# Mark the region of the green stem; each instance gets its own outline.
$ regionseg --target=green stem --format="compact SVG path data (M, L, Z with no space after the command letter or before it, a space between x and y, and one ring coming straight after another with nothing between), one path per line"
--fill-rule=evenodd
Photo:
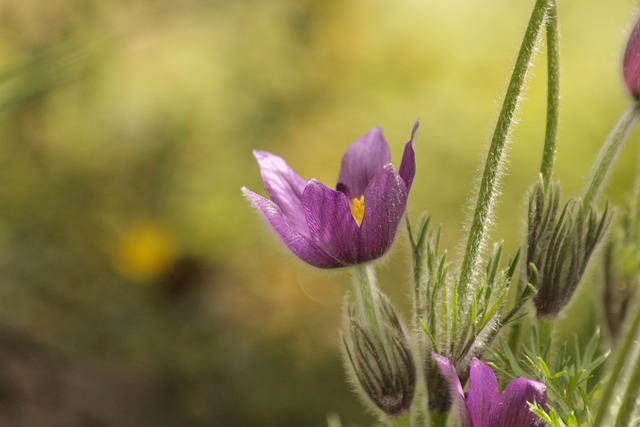
M558 131L560 95L559 60L559 36L557 10L557 0L549 0L547 12L546 32L547 40L547 108L545 140L540 170L545 190L551 181L555 159ZM516 353L522 327L521 321L512 325L508 342L511 349ZM519 301L503 320L503 324L508 322L519 310L526 301ZM516 299L521 295L527 280L518 281Z
M395 418L390 418L389 422L392 427L411 427L412 425L411 421L410 420L410 416L406 415L401 417Z
M491 212L494 201L497 195L498 178L504 162L505 147L528 69L540 29L544 22L548 0L537 0L535 5L518 54L511 78L496 125L487 157L466 247L457 285L460 289L460 301L466 302L466 295L469 285L476 275L480 261L481 252L491 220Z
M440 414L438 413L431 413L430 416L430 426L433 427L446 427L449 413Z
M636 355L636 358L634 366L631 371L633 373L630 379L622 399L622 403L619 410L616 420L615 427L626 427L631 425L630 420L636 409L636 401L638 397L638 393L640 392L640 355Z
M559 111L559 92L560 88L559 75L559 53L558 30L557 5L556 0L549 0L549 7L547 13L546 31L547 39L547 70L548 78L546 130L543 154L540 170L545 188L547 187L551 179L555 158L558 131Z
M640 309L637 309L634 317L630 326L626 332L622 346L616 356L615 362L605 386L601 394L602 397L599 403L594 421L592 425L597 426L604 425L603 423L612 398L615 397L615 389L619 382L626 361L629 360L633 352L634 345L637 339L638 331L640 328Z
M539 344L540 354L545 361L549 364L549 357L553 343L553 337L554 325L553 320L545 319L537 319L537 323Z
M422 276L423 262L423 253L424 249L422 244L418 245L414 239L410 223L407 215L406 218L406 226L412 248L413 262L414 297L414 327L419 327L419 318L421 314L422 297L420 287L420 280Z
M356 290L356 294L364 308L366 317L370 324L377 328L379 324L378 317L378 306L377 302L378 298L378 291L376 281L375 272L372 266L368 264L356 266L355 280Z
M634 103L625 112L621 117L603 145L600 151L597 159L591 171L590 176L583 200L583 206L589 206L596 199L609 174L611 167L617 158L640 117L640 103Z

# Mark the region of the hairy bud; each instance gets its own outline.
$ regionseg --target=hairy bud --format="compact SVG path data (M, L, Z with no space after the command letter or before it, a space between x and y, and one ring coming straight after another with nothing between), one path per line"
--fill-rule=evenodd
M546 191L542 184L538 183L531 194L529 205L527 255L528 274L531 274L531 264L538 270L537 293L534 300L538 318L554 318L570 301L586 269L589 260L609 223L608 218L608 207L601 216L592 206L584 206L580 199L571 199L567 202L559 215L559 186L550 186Z
M377 318L375 322L363 312L364 308L357 304L349 309L347 330L344 342L347 363L352 367L353 373L366 397L388 416L394 417L402 415L408 412L414 397L416 385L416 370L413 356L403 327L392 305L381 293L376 291Z

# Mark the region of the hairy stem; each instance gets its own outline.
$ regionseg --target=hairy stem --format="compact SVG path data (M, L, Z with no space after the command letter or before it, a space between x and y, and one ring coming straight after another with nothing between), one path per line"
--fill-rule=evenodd
M633 372L622 398L622 401L615 424L615 427L625 427L631 425L630 422L636 408L636 403L639 391L640 391L640 355L636 355L636 360L631 372Z
M377 305L378 294L375 272L372 266L368 264L356 266L355 279L356 294L364 308L367 321L372 325L377 328L379 324L378 317L378 303Z
M611 400L616 396L615 391L616 387L619 383L622 372L626 362L630 359L633 353L633 347L637 340L640 327L640 309L638 309L631 323L626 332L622 345L615 358L615 362L605 386L601 394L601 399L599 403L594 421L592 425L597 426L604 425L603 423L610 408Z
M391 418L389 421L391 426L394 427L411 427L412 425L411 420L410 422L410 418L407 414L407 416L404 416L396 418Z
M599 152L598 157L591 171L587 186L584 193L583 202L584 206L589 206L596 199L606 180L613 164L622 150L632 131L637 123L640 116L640 103L634 103L623 114L610 134Z
M547 13L546 31L547 41L547 105L546 128L545 141L540 170L543 181L544 187L547 187L551 179L555 158L558 130L560 96L559 95L560 86L559 71L559 54L557 4L556 0L549 0L549 5Z
M460 290L460 301L466 301L466 294L470 284L475 277L481 260L481 254L490 222L492 206L497 195L497 187L500 171L505 160L505 148L509 132L514 120L514 116L538 36L545 19L548 0L537 0L535 5L518 54L492 139L486 161L467 243L457 285Z

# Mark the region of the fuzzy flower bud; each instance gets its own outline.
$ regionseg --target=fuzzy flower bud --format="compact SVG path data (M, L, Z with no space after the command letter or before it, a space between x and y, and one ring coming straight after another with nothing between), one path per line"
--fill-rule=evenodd
M626 48L623 61L623 74L626 86L629 93L636 101L640 99L640 18L636 23L629 38Z
M413 356L403 327L392 305L381 293L376 290L376 321L365 313L366 309L357 303L349 309L344 341L346 360L366 397L388 416L393 417L400 416L408 412L414 397L416 385L416 370Z
M578 199L569 199L559 216L559 187L551 185L546 191L542 184L538 183L532 193L529 203L527 263L529 276L534 265L538 272L537 291L534 301L538 318L554 318L570 301L586 269L589 259L608 225L608 209L601 215L590 206L586 206Z

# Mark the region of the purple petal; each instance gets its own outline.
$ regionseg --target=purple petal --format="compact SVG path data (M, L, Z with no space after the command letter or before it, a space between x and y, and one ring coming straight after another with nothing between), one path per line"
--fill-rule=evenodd
M449 385L449 391L453 404L457 406L459 413L459 422L462 427L472 427L471 421L464 394L463 389L454 366L451 361L447 358L433 352L433 357L437 364L442 375Z
M321 268L332 268L341 267L342 265L328 255L320 248L308 237L302 234L287 223L281 210L275 203L243 187L242 192L247 199L263 216L270 224L278 236L291 251L301 259L311 265Z
M358 198L363 195L371 179L380 172L383 167L391 161L390 151L380 128L375 128L369 132L351 145L346 152L342 160L342 164L338 182L345 184L350 189L352 196Z
M346 266L357 262L356 237L358 226L352 215L346 195L342 192L333 190L318 181L312 180L307 186L303 194L303 206L312 241L334 258Z
M265 188L271 199L280 209L287 223L294 229L303 234L308 235L308 229L302 205L302 194L307 183L289 167L287 163L280 157L264 151L253 151L254 155L259 165L261 174Z
M623 65L623 72L625 83L630 94L637 100L640 98L640 19L636 23L628 41L624 56Z
M417 120L414 125L411 135L410 141L406 144L402 160L399 171L399 174L402 178L405 184L408 194L410 190L415 176L416 169L415 158L414 146L413 148L414 141L419 125L419 121Z
M383 255L390 247L397 231L398 226L405 212L407 200L407 195L405 184L391 164L387 164L382 171L372 179L364 194L364 214L361 226L358 231L358 261L363 262L375 259Z
M467 401L469 411L474 427L492 427L496 425L497 419L491 417L491 409L499 406L500 397L498 383L495 375L491 368L476 358L472 358L470 366L470 374Z
M501 427L510 427L514 426L529 427L543 426L544 422L532 412L530 410L527 402L536 402L541 406L546 409L546 386L542 383L524 378L516 378L508 385L501 395L499 405L494 409L497 411L496 418L499 422L494 425Z

